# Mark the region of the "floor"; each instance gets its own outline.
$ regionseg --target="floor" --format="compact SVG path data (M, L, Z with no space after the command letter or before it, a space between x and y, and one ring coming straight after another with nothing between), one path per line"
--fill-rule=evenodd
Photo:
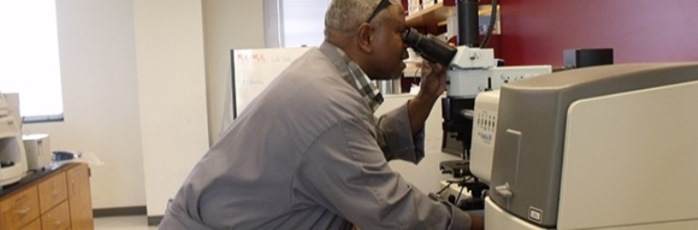
M105 217L95 218L94 221L95 226L95 230L156 230L157 227L147 225L147 216L142 215L140 216L125 216Z

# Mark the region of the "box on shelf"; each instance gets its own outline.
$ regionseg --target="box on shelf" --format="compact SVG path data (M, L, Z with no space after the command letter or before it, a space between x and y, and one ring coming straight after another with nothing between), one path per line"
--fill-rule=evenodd
M425 9L434 5L435 5L436 1L434 0L422 0L422 9Z
M421 0L408 0L408 14L412 14L417 12L421 10L422 8Z

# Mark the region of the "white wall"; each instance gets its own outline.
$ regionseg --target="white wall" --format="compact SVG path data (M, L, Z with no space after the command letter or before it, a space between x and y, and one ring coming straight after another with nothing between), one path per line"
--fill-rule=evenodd
M200 1L147 0L149 1L134 1L136 55L141 133L145 175L145 186L146 204L148 216L158 216L164 214L168 198L173 197L193 166L208 149L208 135L206 95L202 14Z
M77 150L95 153L106 165L92 167L91 189L94 208L137 206L145 204L143 159L139 117L135 54L133 8L131 1L112 0L108 1L94 1L62 0L56 2L58 22L59 42L65 122L58 122L24 125L24 133L50 133L51 148L55 150Z
M225 103L232 103L225 98L231 99L232 95L226 93L226 86L231 83L230 49L245 48L264 48L265 44L264 33L263 1L233 0L206 0L202 1L204 16L204 33L206 58L208 111L209 117L209 132L211 143L218 139L221 128Z
M262 46L264 38L261 25L262 13L262 1L232 0L183 1L136 1L114 0L92 1L62 0L57 2L57 11L65 121L24 125L24 133L47 133L51 135L51 147L55 150L77 150L96 154L106 164L92 167L91 183L93 207L97 209L139 206L146 205L146 189L156 187L160 176L171 175L177 177L188 173L190 165L203 154L209 143L208 134L218 134L225 84L221 83L227 76L228 50L232 48L254 48ZM172 189L179 186L180 181L168 184L163 193L149 192L148 198L160 201L148 210L156 215L164 209L164 202L173 195ZM203 40L205 22L208 40ZM209 115L202 123L200 114ZM208 43L205 52L208 56L204 57L204 43ZM164 170L166 174L159 174L159 170ZM192 142L183 147L181 143Z

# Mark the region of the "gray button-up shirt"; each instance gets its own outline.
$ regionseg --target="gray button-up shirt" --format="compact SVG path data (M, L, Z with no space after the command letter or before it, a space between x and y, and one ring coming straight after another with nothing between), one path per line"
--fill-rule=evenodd
M409 184L397 173L391 170L386 159L403 159L416 163L423 157L423 137L412 137L406 105L377 119L373 116L372 109L356 88L344 54L331 44L324 42L320 48L313 48L295 61L255 99L245 109L222 137L197 164L176 195L160 225L160 229L338 229L345 220L365 229L468 229L470 218L466 213L449 204L436 202Z

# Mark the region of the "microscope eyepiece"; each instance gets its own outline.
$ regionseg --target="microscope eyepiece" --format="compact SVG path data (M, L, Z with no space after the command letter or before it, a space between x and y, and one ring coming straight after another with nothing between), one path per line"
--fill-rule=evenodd
M439 63L446 67L450 64L457 52L456 48L451 46L444 41L437 38L429 34L423 35L413 28L409 28L404 32L403 37L404 42L418 53L425 59L431 62Z

